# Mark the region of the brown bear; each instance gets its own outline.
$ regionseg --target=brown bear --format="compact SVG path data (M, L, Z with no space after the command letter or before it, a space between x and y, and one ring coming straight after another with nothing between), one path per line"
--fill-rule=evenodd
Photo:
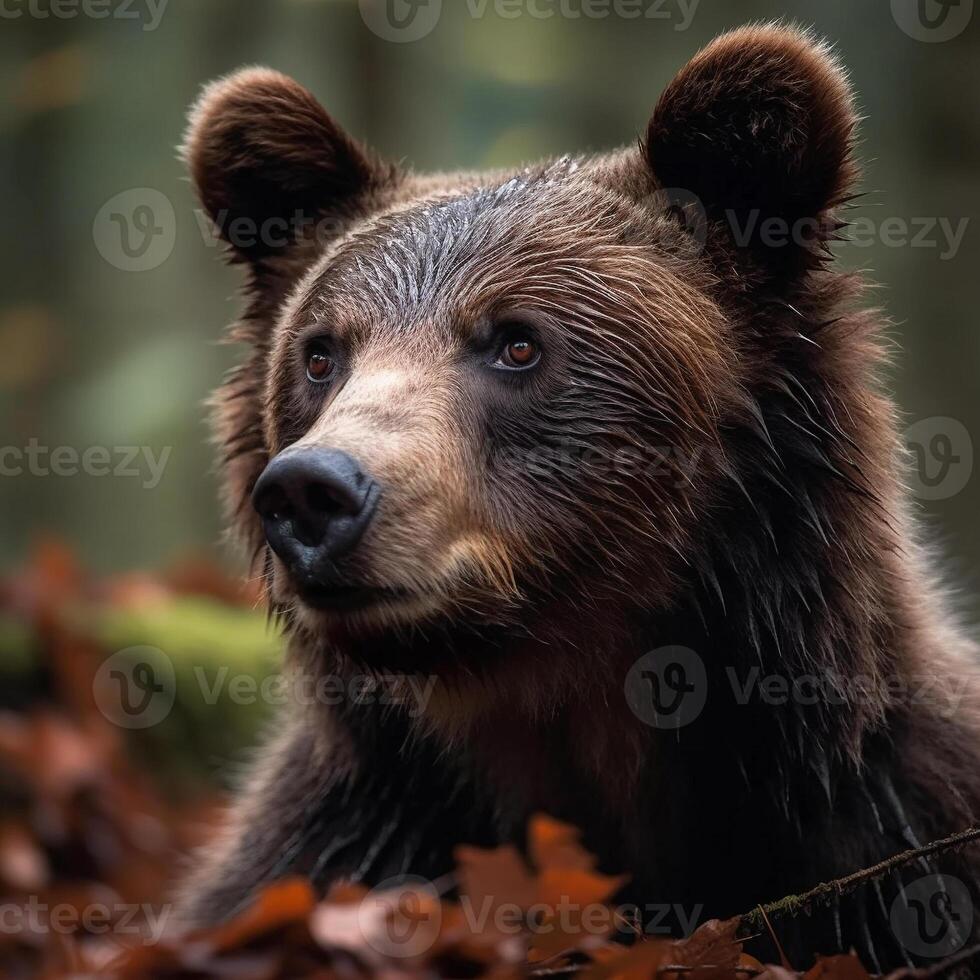
M522 842L529 815L542 810L577 826L605 869L631 875L626 894L644 909L684 909L688 918L729 917L972 825L980 811L980 697L974 648L953 622L909 520L893 405L878 389L881 315L862 308L862 281L834 267L830 251L856 183L854 103L844 73L824 43L793 27L757 24L717 38L681 71L660 97L642 141L621 151L496 173L423 176L381 161L348 136L301 85L269 69L248 69L208 86L192 113L184 152L202 204L248 275L248 307L232 334L250 350L215 398L231 521L249 545L287 639L296 676L340 679L340 704L299 703L284 715L218 841L207 850L188 889L187 915L198 923L230 916L266 881L301 873L323 888L339 878L374 884L405 872L435 880L451 869L456 845ZM794 961L853 948L880 969L956 951L975 933L976 851L923 859L832 904L780 923L779 936ZM354 697L349 679L386 678L396 697ZM934 917L914 935L906 911Z

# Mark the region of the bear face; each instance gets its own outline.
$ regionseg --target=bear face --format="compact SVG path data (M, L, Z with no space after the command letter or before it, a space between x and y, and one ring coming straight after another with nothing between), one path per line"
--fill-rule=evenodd
M734 371L719 310L698 283L703 271L685 266L670 250L672 229L657 229L658 218L604 190L571 163L560 163L482 188L436 198L360 224L303 277L276 326L267 392L266 437L271 453L329 446L349 454L379 487L374 515L355 549L315 565L309 581L277 555L272 596L283 603L297 591L305 615L328 623L339 615L368 630L441 617L499 622L523 615L530 597L562 589L597 594L633 586L652 598L668 588L661 571L689 546L679 511L693 509L696 488L684 467L719 445L718 424ZM345 609L320 598L330 581L365 590L364 598ZM310 362L326 357L329 375L311 380Z
M685 68L660 99L639 148L587 159L559 161L509 174L420 177L382 163L347 136L304 89L274 71L248 70L210 86L193 114L185 152L202 202L250 276L250 306L238 331L254 351L216 400L234 521L258 554L272 601L293 628L350 648L411 626L532 629L546 609L590 602L598 608L657 610L671 604L712 511L740 489L737 432L766 430L758 405L760 376L773 377L782 326L759 338L772 307L814 302L813 275L853 175L850 153L854 115L842 73L822 46L795 30L758 26L718 39ZM756 231L774 220L809 233L772 248Z

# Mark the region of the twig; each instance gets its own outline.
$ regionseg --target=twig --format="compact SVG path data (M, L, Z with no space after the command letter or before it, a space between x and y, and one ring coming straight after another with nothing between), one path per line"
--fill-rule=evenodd
M740 918L739 933L759 932L767 918L777 919L784 916L807 912L812 904L827 904L833 899L849 893L869 882L921 858L955 849L980 839L980 828L971 828L915 849L905 851L868 868L826 883L822 883L800 895L790 895L744 914Z
M945 837L919 848L907 850L865 869L817 886L800 895L791 895L753 910L741 916L738 930L743 941L749 933L760 933L764 927L768 929L779 951L784 967L791 970L769 920L809 911L811 905L827 903L916 860L936 854L951 851L980 839L980 826ZM896 980L939 980L959 968L980 958L980 944L967 948L939 963L927 968L911 969L891 975ZM583 970L583 965L549 966L560 956L567 955L567 951L547 959L528 972L534 977L556 976L560 974L573 975ZM692 967L675 965L659 967L657 976L673 973L681 975L693 971ZM736 967L735 972L750 978L759 972L751 968Z
M780 957L780 961L783 968L788 970L792 970L791 965L766 913L765 907L759 905L758 910L762 918Z

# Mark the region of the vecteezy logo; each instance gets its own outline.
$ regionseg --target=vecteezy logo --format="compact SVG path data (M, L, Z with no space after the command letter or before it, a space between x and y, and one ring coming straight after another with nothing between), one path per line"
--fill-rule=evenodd
M651 727L674 730L690 724L701 714L707 699L707 679L703 661L694 651L682 646L667 646L646 653L634 663L627 675L624 690L627 702L636 716Z
M902 889L891 904L890 923L896 937L908 951L918 956L930 958L945 958L962 948L971 934L973 925L974 909L969 890L963 882L947 875L932 874L922 877Z
M98 251L109 264L124 271L146 271L159 267L172 253L176 239L176 215L172 204L162 192L149 188L134 188L116 195L104 204L95 217L93 224L93 237Z
M386 880L375 887L361 900L357 915L358 926L366 944L385 957L401 959L419 957L429 951L438 938L441 925L441 902L435 887L430 881L414 875L404 875Z
M906 430L905 440L912 457L912 465L909 480L910 489L914 496L922 500L950 499L964 489L972 475L973 445L969 432L961 422L947 417L931 417L915 423Z
M169 714L175 701L176 683L173 663L158 647L137 646L121 650L106 659L96 673L93 683L93 694L97 705L107 719L121 727L129 729L145 729L162 722Z
M893 17L900 28L913 39L928 42L939 42L949 40L961 34L971 21L973 12L973 0L891 0L891 5Z
M358 0L363 21L371 31L384 40L401 43L421 40L433 31L441 17L442 7L442 0Z
M924 28L931 30L941 28L947 21L952 8L961 6L963 0L918 0L917 6L919 21Z

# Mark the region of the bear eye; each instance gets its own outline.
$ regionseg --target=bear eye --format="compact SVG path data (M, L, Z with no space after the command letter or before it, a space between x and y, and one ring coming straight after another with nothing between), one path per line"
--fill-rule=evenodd
M329 380L334 370L334 362L323 344L315 344L308 349L306 368L308 379L315 383L321 383Z
M539 344L530 337L521 334L511 336L502 349L494 366L509 370L523 370L535 366L540 359L541 353Z

